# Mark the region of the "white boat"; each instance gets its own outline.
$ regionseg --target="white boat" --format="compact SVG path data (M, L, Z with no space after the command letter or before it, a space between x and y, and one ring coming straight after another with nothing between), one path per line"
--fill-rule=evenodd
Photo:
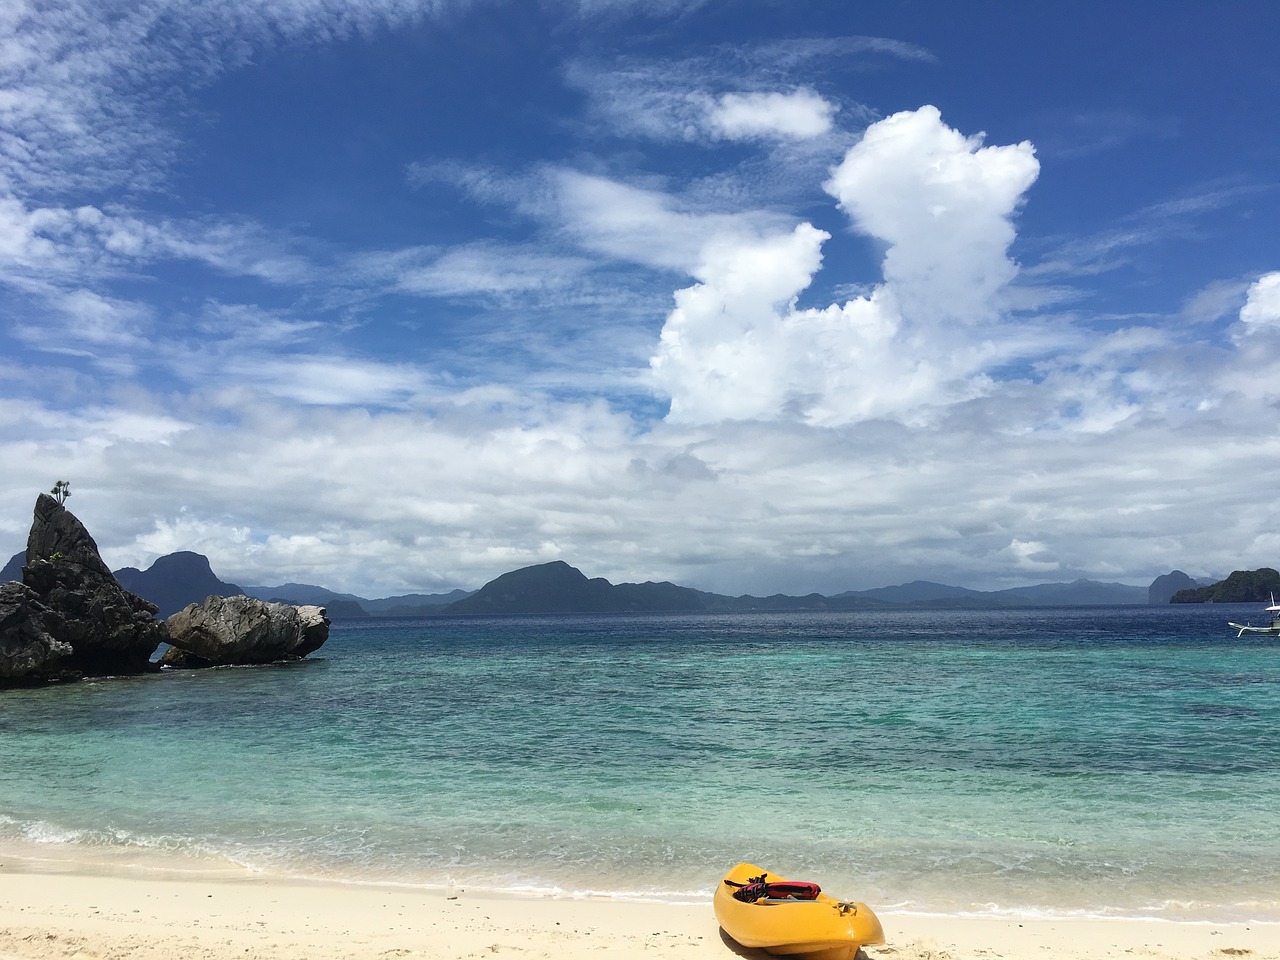
M1229 627L1238 629L1238 638L1248 634L1257 634L1275 636L1280 636L1280 604L1276 603L1274 594L1271 594L1271 605L1265 608L1265 612L1271 616L1270 626L1253 626L1249 624L1240 624L1233 622L1229 622Z

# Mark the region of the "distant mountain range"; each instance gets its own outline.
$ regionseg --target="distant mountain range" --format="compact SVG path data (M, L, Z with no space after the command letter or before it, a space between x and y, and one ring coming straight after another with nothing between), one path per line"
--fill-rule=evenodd
M1180 570L1158 577L1148 588L1082 579L1067 583L1048 583L988 592L924 581L826 596L729 596L705 592L667 582L613 584L602 578L591 578L561 560L505 573L476 591L457 590L442 594L412 594L374 599L339 593L314 585L296 583L242 588L218 579L205 556L185 551L161 557L148 569L124 568L114 573L126 589L157 604L164 618L192 602L202 602L207 596L245 594L262 600L323 605L331 618L394 616L462 616L554 613L731 612L807 610L837 610L914 607L973 609L1011 607L1164 604L1180 591L1178 602L1197 602L1181 596L1213 582L1194 580ZM0 580L20 579L24 555L18 553L0 572Z
M557 561L517 570L500 576L469 597L449 605L442 612L448 615L490 615L528 613L589 612L739 612L785 610L837 610L923 606L949 608L1006 607L1044 605L1104 605L1147 604L1148 588L1084 580L1060 584L1049 584L992 592L983 592L924 581L864 591L850 591L833 596L726 596L698 591L666 582L614 585L601 578L590 579L567 563Z
M278 586L252 586L246 589L247 595L269 601L281 601L296 604L315 604L325 606L330 617L344 618L378 616L418 616L438 614L450 604L471 595L473 591L455 590L445 594L410 594L378 599L368 599L349 594L336 593L325 588L307 584L288 583Z

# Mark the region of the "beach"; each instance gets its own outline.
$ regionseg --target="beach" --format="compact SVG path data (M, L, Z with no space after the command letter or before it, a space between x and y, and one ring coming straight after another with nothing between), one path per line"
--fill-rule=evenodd
M469 958L499 956L569 960L617 956L663 958L765 958L765 953L740 948L722 935L707 903L689 904L477 894L462 888L430 889L299 881L214 870L180 873L156 864L113 866L64 860L26 860L7 856L0 860L0 960L63 958L133 960L280 958L318 960L388 960L392 958ZM884 913L887 944L866 948L867 960L1096 960L1101 957L1268 960L1280 956L1280 924L932 916Z
M6 692L0 741L0 958L186 958L601 957L753 957L722 938L709 902L720 875L743 860L873 906L889 941L867 949L867 960L1024 960L1113 957L1280 958L1280 667L1266 644L1221 636L1221 610L1142 608L1127 610L697 617L426 619L341 624L320 656L288 667L184 672Z

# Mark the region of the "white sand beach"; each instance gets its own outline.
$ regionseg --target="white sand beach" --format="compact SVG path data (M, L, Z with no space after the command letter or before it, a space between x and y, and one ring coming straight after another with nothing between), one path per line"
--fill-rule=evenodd
M214 870L179 873L157 865L125 866L0 856L0 960L65 958L115 960L226 960L250 958L306 960L388 960L392 958L468 958L502 956L567 960L621 956L664 958L765 958L762 952L742 949L722 935L708 905L689 905L482 895L459 889L447 891L292 881ZM1093 960L1105 957L1275 960L1280 957L1280 923L1221 924L1128 920L1003 919L907 916L882 913L888 943L866 949L868 960Z

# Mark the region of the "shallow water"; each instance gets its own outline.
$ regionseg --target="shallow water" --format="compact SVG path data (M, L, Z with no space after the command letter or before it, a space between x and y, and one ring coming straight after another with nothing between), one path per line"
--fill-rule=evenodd
M744 858L888 910L1280 920L1280 643L1233 637L1225 622L1257 611L1220 605L1046 610L338 621L319 656L290 666L177 673L0 694L0 840L54 844L59 851L163 851L293 874L354 880L705 900L725 868Z

